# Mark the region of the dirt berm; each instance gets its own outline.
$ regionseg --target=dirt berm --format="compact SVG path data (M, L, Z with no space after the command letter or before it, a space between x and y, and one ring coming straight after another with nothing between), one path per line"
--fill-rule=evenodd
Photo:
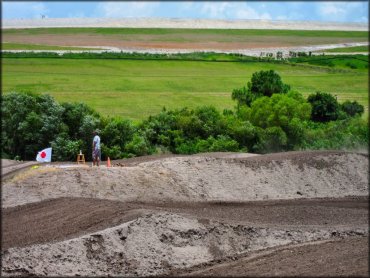
M257 276L291 276L368 276L368 154L331 151L321 152L292 152L248 157L215 155L151 158L141 158L113 162L114 167L62 167L58 164L29 168L4 181L2 185L2 214L3 222L2 257L2 275L71 276L81 275L90 276L210 275Z
M148 162L144 162L132 167L119 167L105 168L89 167L61 168L57 166L42 167L26 171L3 184L2 191L2 207L10 207L52 198L69 197L86 197L125 201L155 202L180 201L207 201L240 202L260 200L329 197L362 196L368 196L368 155L342 152L290 152L244 158L184 157L167 158Z

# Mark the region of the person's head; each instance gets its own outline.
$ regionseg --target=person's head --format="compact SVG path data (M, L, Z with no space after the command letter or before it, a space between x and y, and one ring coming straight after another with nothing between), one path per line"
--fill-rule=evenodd
M93 131L93 135L98 135L99 134L99 130L97 129Z

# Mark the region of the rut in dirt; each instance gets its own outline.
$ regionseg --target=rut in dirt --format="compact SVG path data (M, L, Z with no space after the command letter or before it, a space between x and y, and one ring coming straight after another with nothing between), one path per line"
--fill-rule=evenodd
M60 241L76 237L108 228L133 220L145 214L163 211L188 215L204 221L213 220L236 224L241 223L260 226L308 226L312 225L325 227L344 226L357 226L366 225L368 214L368 198L364 197L356 198L299 200L261 201L236 203L232 202L172 202L160 204L156 203L124 202L85 198L58 198L2 210L3 228L3 240L2 245L3 249L14 247L21 247L36 244Z

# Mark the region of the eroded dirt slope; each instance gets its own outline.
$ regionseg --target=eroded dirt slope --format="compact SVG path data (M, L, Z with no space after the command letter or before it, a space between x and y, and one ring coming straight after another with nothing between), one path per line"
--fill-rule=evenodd
M10 207L54 198L67 197L85 197L106 199L122 201L149 202L200 201L234 201L241 202L259 200L263 200L357 196L368 196L368 155L362 154L339 152L293 152L244 158L184 157L177 157L145 162L130 167L94 168L90 167L68 168L64 169L51 166L32 169L2 184L2 201L3 207Z

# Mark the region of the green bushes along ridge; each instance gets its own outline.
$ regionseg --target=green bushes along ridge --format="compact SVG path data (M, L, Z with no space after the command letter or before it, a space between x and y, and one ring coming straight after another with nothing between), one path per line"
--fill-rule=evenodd
M222 112L211 106L201 106L194 109L185 108L167 111L164 107L161 112L135 124L131 121L120 117L104 117L83 103L58 103L51 96L28 93L19 93L15 92L2 95L2 158L34 160L38 151L49 146L53 147L53 161L74 160L77 153L82 150L91 161L91 149L92 131L97 128L101 129L102 149L102 158L118 159L157 153L170 153L187 154L222 151L263 153L310 149L348 149L367 148L369 133L367 121L361 118L363 107L356 102L347 101L340 105L331 94L320 92L312 93L306 100L299 92L290 90L290 86L284 83L278 74L271 70L254 73L250 82L242 88L233 90L231 96L236 103L235 109L226 109Z

